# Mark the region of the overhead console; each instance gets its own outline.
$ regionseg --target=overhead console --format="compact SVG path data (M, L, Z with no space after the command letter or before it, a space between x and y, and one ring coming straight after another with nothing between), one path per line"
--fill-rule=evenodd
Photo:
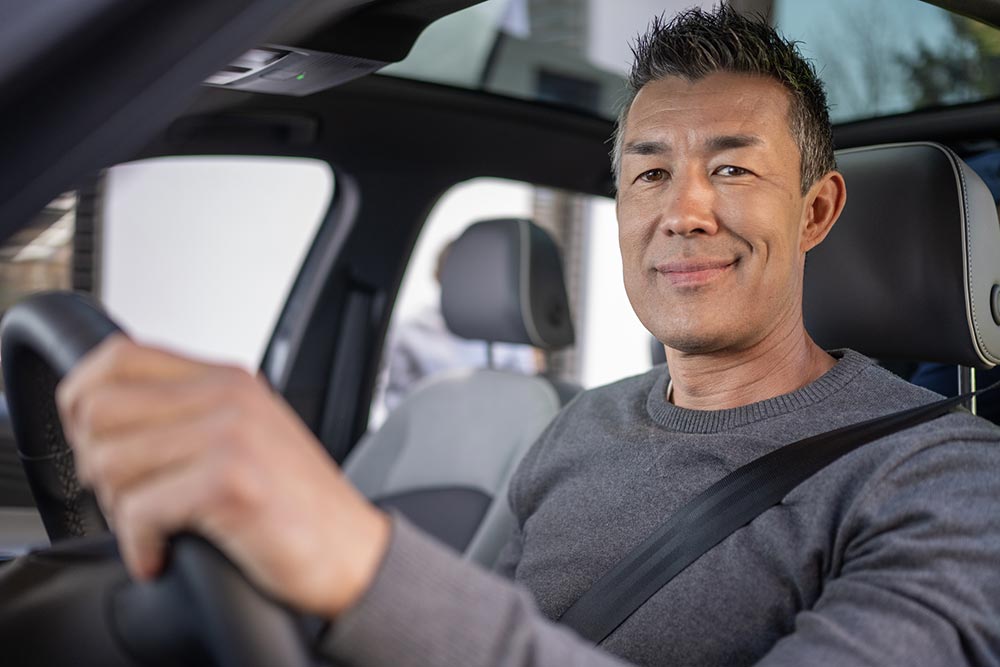
M248 52L206 79L203 83L207 85L251 92L269 93L293 96L303 96L342 84L352 79L374 72L390 63L377 60L275 45L263 45Z
M484 0L383 0L375 2L362 3L346 19L341 12L330 25L324 21L324 6L322 2L307 5L288 20L269 42L247 52L203 81L205 85L244 91L292 96L308 95L374 72L389 64L404 59L423 30L439 18L477 4Z

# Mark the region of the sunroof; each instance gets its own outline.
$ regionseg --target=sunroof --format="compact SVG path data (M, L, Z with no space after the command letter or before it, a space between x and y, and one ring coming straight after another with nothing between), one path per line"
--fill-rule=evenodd
M490 0L434 23L423 34L406 60L384 69L383 73L568 106L609 118L615 117L622 97L623 78L630 61L629 44L655 14L673 12L697 3L709 7L713 2L641 0ZM813 60L826 83L834 122L843 122L979 101L1000 96L1000 31L918 0L838 0L834 2L804 2L800 0L774 0L771 16L783 36L801 42L801 50Z
M776 0L773 13L775 24L787 37L801 41L801 50L814 61L827 87L833 122L842 122L978 101L1000 96L1000 31L973 20L917 0L839 0L835 2L803 2L799 0Z
M652 15L663 10L663 1L652 4L644 0L634 3L649 6L645 11L638 11L629 3L580 0L490 0L435 22L421 36L405 61L383 69L382 73L479 90L526 99L552 102L610 117L615 114L623 88L623 76L628 64L627 38L615 39L614 49L603 48L605 34L595 30L603 21L604 14L615 17L615 23L631 18L634 24L620 33L629 36L644 27Z

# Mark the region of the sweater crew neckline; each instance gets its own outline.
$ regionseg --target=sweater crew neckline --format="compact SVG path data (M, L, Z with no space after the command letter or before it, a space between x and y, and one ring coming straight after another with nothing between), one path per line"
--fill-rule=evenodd
M670 430L688 433L710 434L743 426L812 406L832 395L844 387L860 373L875 362L852 350L836 350L829 353L838 361L831 369L814 381L795 391L758 402L730 409L716 410L699 410L682 408L666 401L666 388L669 381L669 373L661 370L648 395L646 405L649 416L658 424Z

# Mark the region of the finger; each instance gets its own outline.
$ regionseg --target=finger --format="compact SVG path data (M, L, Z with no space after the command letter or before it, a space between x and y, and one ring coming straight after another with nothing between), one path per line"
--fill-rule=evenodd
M135 490L124 498L120 504L115 525L121 555L131 575L139 580L148 580L158 575L162 569L164 561L164 552L168 537L189 527L196 507L202 505L195 500L203 493L197 479L197 468L183 470L178 474L163 476Z
M120 501L117 514L116 533L123 560L133 577L143 580L151 579L161 573L165 560L165 548L170 536L183 532L199 532L198 520L212 505L213 469L203 465L177 468L129 491Z
M64 422L72 421L73 413L82 398L92 388L114 380L126 381L151 379L164 380L177 380L196 377L213 369L227 368L195 361L163 350L137 344L120 333L110 336L87 355L59 385L56 394L60 415Z
M193 378L150 381L111 381L91 388L77 399L64 425L67 436L94 438L100 436L110 436L139 427L150 428L182 419L193 418L216 409L225 402L240 398L240 392L246 390L253 381L245 372L225 370L202 374Z
M152 429L129 432L74 448L80 481L94 488L106 513L114 520L117 513L117 499L134 487L157 475L169 474L173 469L191 465L200 457L209 456L212 449L236 444L239 415L235 409L208 412L198 417L184 421L162 425Z

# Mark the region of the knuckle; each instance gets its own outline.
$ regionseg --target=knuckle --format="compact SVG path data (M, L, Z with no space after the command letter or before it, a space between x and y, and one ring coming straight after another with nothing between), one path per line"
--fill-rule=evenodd
M243 458L245 445L249 434L240 410L227 410L224 415L220 416L214 445L216 454L229 460L238 461Z
M107 337L100 347L109 360L119 360L129 355L137 349L137 345L129 338L121 334L114 334Z
M88 466L92 484L108 492L113 493L125 482L128 470L127 462L120 454L116 447L104 446L95 448L91 454Z
M112 374L127 362L134 345L128 338L122 335L111 335L102 342L84 361L93 373L98 376Z
M245 369L239 366L231 365L226 365L221 367L222 371L231 381L240 385L246 385L252 378L251 374Z
M80 364L76 367L57 385L55 394L57 406L63 415L71 415L80 402L90 394L90 390L97 386L104 379L115 374L116 370L123 362L124 357L128 356L135 345L123 335L117 334L109 337L84 357Z
M229 459L225 464L217 463L217 482L213 487L216 493L215 501L223 508L230 512L241 513L259 507L263 496L256 471L253 465L245 459Z
M55 399L58 410L61 416L69 415L72 411L73 395L70 390L71 385L65 380L58 383L55 392Z
M87 435L93 432L94 428L95 416L99 408L96 404L96 402L92 396L87 396L80 400L77 412L74 426L76 431L81 435Z
M100 390L96 390L80 399L73 426L73 430L80 436L87 437L99 432L105 416L106 407Z
M252 405L255 399L256 389L255 383L252 376L245 370L241 368L231 367L226 367L222 372L224 379L224 390L229 401L236 405L245 406Z

